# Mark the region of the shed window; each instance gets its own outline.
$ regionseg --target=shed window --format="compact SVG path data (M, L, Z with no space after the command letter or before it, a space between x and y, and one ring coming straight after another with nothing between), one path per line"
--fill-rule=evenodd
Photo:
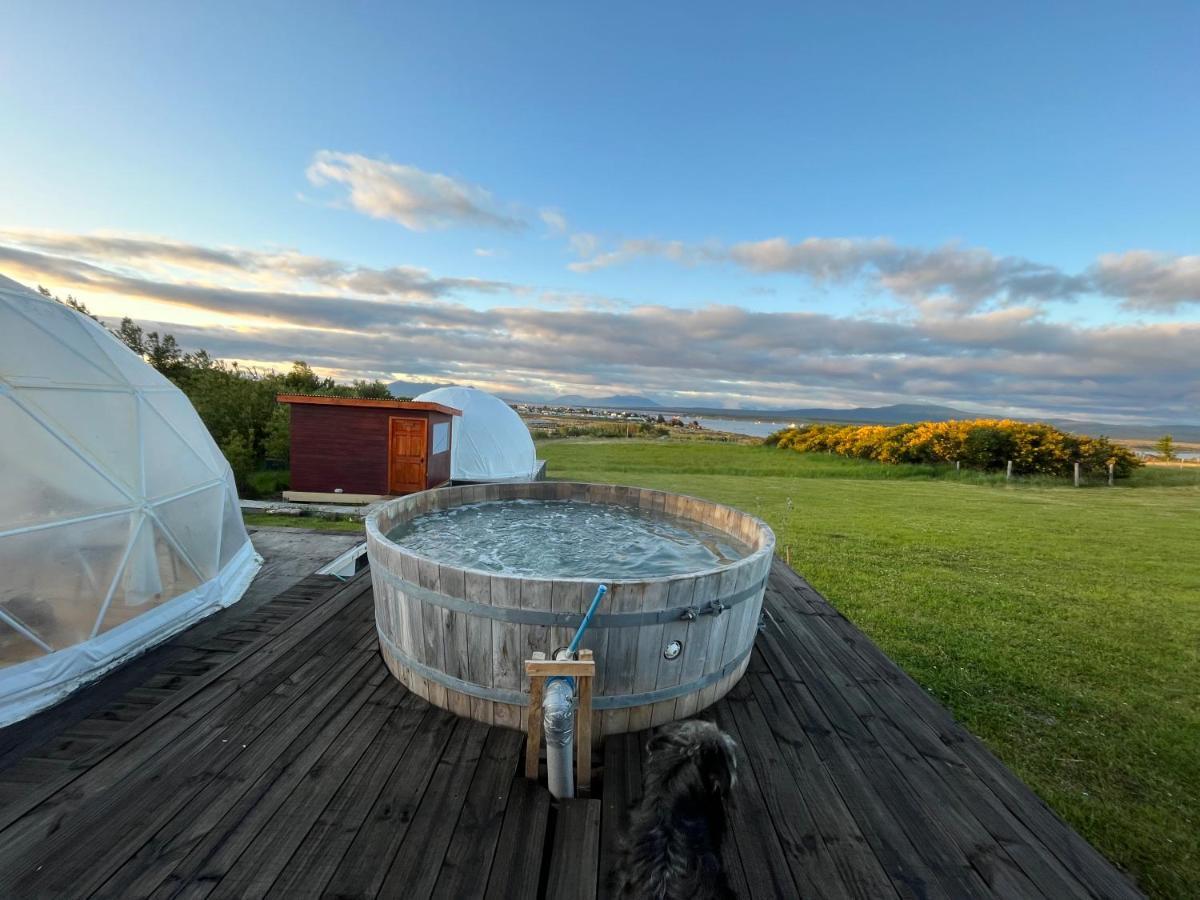
M432 454L437 454L447 452L450 447L450 424L446 422L434 423L432 437Z

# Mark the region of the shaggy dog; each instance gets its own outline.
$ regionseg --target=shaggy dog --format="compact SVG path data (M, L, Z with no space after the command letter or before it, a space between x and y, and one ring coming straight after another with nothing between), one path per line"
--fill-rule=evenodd
M727 808L736 779L735 741L710 722L693 720L673 723L659 729L648 743L644 774L644 791L642 801L632 814L630 828L624 843L622 864L617 874L621 897L661 900L703 900L735 897L721 865L720 851L727 825Z

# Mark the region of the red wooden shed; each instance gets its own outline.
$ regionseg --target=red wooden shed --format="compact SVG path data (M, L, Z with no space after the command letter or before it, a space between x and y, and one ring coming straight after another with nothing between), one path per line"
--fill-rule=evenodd
M411 493L444 484L450 480L451 465L452 417L461 413L456 409L437 403L282 394L276 400L291 405L291 493L336 493L385 496Z

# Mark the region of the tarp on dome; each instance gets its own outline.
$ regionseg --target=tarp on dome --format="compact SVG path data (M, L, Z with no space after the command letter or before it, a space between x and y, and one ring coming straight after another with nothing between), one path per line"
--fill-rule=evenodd
M89 680L240 597L261 563L244 529L231 470L185 395L95 322L0 275L0 727L51 704Z
M486 392L471 387L451 386L427 392L413 399L424 402L435 402L461 410L463 415L452 418L451 479L457 481L512 481L533 479L537 466L535 447L527 428L515 411L502 400Z

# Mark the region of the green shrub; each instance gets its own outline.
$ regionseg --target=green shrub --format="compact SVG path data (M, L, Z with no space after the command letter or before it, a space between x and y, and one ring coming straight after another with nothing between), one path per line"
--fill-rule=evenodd
M969 430L963 443L960 458L961 462L970 467L986 470L1003 468L1007 466L1007 462L1015 457L1016 443L1011 433L1001 427L990 425L979 425Z
M220 446L221 451L231 467L240 496L248 497L254 492L248 480L255 466L254 453L250 442L239 433L235 432L228 436Z
M926 422L893 426L813 425L777 431L763 441L767 445L803 452L823 452L887 463L959 463L969 468L990 471L1005 469L1011 460L1015 474L1066 476L1071 475L1076 462L1086 474L1105 474L1112 463L1116 477L1127 477L1143 463L1132 451L1103 437L1080 436L1067 433L1047 424L1007 420L981 419L968 421Z

